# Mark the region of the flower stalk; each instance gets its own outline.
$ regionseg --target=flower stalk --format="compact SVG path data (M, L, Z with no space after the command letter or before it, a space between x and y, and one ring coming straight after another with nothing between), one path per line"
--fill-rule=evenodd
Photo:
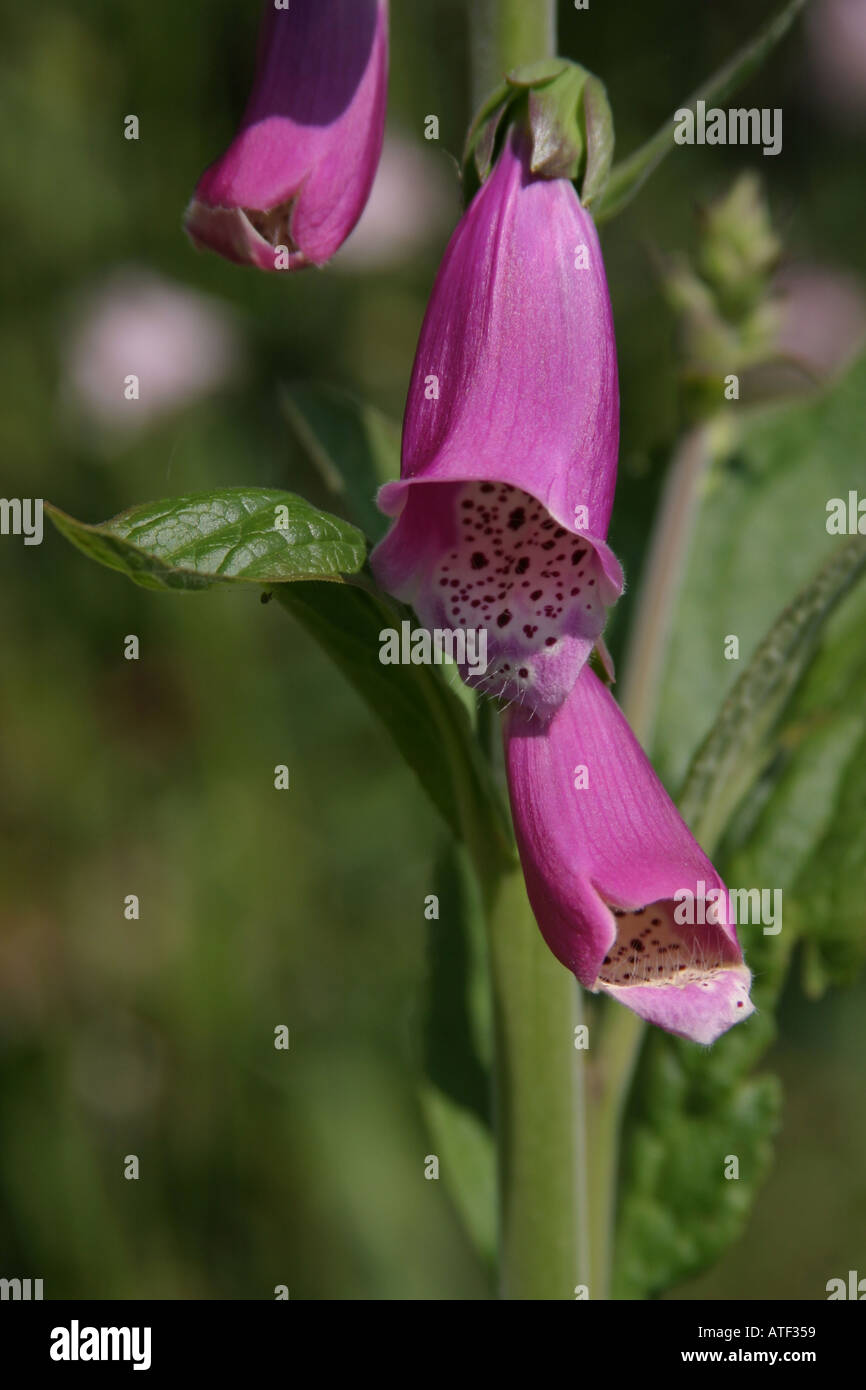
M580 1248L583 1129L583 1051L575 1048L575 1029L580 1021L577 988L573 977L552 956L539 933L527 897L522 870L517 866L488 885L488 949L495 1036L494 1107L499 1176L499 1297L510 1300L572 1300L582 1277ZM555 54L555 5L552 0L474 0L469 8L472 30L473 101L477 106L508 70Z
M471 28L472 98L474 107L478 107L493 88L499 84L507 72L523 64L554 56L556 51L556 0L471 0L468 6Z
M576 982L549 951L536 927L519 867L499 880L489 922L489 956L495 1031L495 1081L494 1108L499 1175L500 1255L499 1297L510 1300L573 1300L582 1272L579 1266L580 1184L582 1175L583 1051L575 1048L575 1030L579 1022Z

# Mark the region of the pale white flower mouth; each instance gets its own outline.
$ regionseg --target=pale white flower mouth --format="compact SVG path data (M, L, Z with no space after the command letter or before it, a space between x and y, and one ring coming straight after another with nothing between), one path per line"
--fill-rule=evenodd
M612 909L617 926L616 939L605 957L596 982L597 986L671 985L706 984L714 976L731 968L732 961L723 957L724 939L721 932L712 928L700 930L678 924L674 919L675 903L671 900L661 900L636 910Z

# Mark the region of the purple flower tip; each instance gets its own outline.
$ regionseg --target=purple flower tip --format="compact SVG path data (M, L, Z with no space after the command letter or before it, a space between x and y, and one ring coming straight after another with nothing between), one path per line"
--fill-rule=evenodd
M203 174L184 218L186 230L197 246L215 251L232 261L272 271L324 264L337 251L360 218L373 182L383 141L388 63L387 0L294 0L288 9L278 9L268 0L261 30L257 68L251 96L238 134L222 157Z
M680 817L606 686L586 666L567 701L546 725L513 710L506 721L505 742L512 811L530 902L547 944L588 990L607 993L647 1020L681 1037L707 1044L754 1011L749 995L751 975L744 963L731 917L728 890ZM689 911L689 903L709 903L706 912Z

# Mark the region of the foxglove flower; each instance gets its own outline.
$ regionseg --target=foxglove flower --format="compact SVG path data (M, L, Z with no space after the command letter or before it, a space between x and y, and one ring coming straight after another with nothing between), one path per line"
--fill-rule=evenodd
M278 9L268 0L260 35L257 68L251 96L238 134L222 157L204 172L185 216L185 228L194 242L237 262L269 270L321 265L333 256L354 227L366 203L376 171L383 141L388 63L387 0L293 0L290 8Z
M707 1044L754 1010L749 997L750 974L742 960L724 884L682 820L608 690L589 667L584 668L570 696L546 727L515 708L507 715L505 730L507 768L514 824L530 902L548 946L587 989L608 994L650 1022L684 1038Z
M488 668L483 675L461 672L470 683L546 716L561 703L602 631L608 607L622 591L622 570L605 542L615 486L619 403L612 315L597 232L569 180L535 177L529 169L528 140L515 126L508 134L498 161L456 229L437 277L420 337L404 419L401 479L382 488L378 505L397 520L370 559L380 585L411 604L427 628L487 630Z

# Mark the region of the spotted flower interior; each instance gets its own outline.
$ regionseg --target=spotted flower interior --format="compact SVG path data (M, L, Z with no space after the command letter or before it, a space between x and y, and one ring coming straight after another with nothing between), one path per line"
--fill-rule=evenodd
M487 631L488 668L483 674L467 677L473 685L508 701L526 702L530 708L555 707L568 692L605 623L606 605L613 599L596 550L589 541L557 524L538 500L511 485L472 481L454 488L456 521L454 542L443 549L433 574L429 595L415 598L420 617L430 625Z
M602 962L597 984L618 987L640 985L697 985L710 989L713 977L730 969L732 961L731 943L720 928L710 925L681 925L675 921L673 900L656 902L632 911L612 908L617 927L617 938ZM746 1007L744 1002L735 1004L737 1008Z

